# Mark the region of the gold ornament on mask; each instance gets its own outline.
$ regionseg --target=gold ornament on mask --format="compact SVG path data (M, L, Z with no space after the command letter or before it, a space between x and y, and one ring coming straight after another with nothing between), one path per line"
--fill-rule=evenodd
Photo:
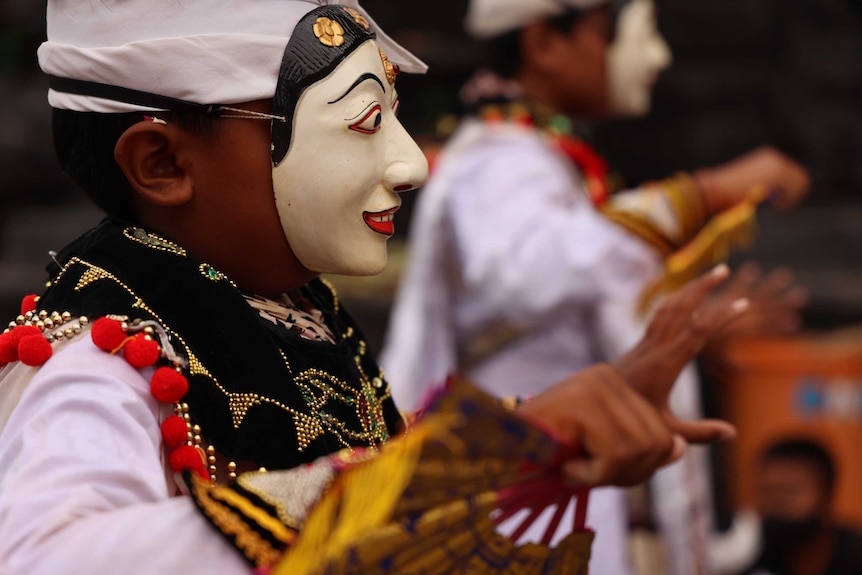
M322 44L331 47L338 47L344 44L344 29L338 22L325 17L319 17L313 26L314 34Z
M353 9L348 7L344 7L344 11L348 13L359 25L367 31L370 31L371 28L368 22L360 13Z
M386 55L382 49L379 50L380 57L382 61L386 77L390 85L394 85L397 76L399 71L398 67L391 62Z

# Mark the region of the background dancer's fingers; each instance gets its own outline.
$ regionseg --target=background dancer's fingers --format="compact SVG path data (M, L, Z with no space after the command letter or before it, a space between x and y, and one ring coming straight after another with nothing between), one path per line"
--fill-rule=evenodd
M732 320L710 337L705 346L703 354L703 367L711 373L725 377L735 372L737 368L726 353L728 343L735 339L747 337L788 335L797 332L802 324L802 311L808 301L808 291L797 284L792 271L785 268L779 268L764 276L760 274L752 284L750 274L755 265L747 263L736 272L725 290L718 294L711 303L719 306L724 305L728 298L745 297L750 303L748 309Z

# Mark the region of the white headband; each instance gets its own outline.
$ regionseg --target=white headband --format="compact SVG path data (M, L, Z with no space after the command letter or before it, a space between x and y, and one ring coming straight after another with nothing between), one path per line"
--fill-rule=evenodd
M425 73L427 66L385 34L355 0L105 0L95 2L80 0L49 0L47 12L47 40L38 50L41 69L50 76L107 84L201 104L230 104L273 98L284 51L296 25L307 13L322 5L340 5L354 9L364 16L375 30L378 42L392 62L406 72ZM149 110L153 108L93 97L49 90L48 99L52 107L70 110L109 113Z
M568 8L587 10L606 4L610 4L613 0L470 0L468 11L465 21L465 28L470 35L478 39L487 39L522 27L545 18L562 14Z

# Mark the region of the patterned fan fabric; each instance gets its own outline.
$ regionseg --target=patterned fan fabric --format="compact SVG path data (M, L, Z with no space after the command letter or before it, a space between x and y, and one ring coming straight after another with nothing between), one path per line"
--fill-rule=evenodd
M593 534L581 526L554 548L537 544L518 545L495 529L499 519L527 510L527 525L549 506L565 507L577 491L565 487L559 475L559 463L572 452L501 406L496 400L460 382L438 396L423 418L409 432L382 447L375 455L357 454L357 462L347 462L340 456L343 468L308 517L299 538L273 572L277 575L384 574L422 575L503 573L515 575L564 574L586 575ZM581 494L578 516L582 522L586 498Z

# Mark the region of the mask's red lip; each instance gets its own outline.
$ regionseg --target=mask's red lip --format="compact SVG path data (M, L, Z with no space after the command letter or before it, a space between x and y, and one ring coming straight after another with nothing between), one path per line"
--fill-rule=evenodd
M393 217L399 208L395 207L384 211L374 213L366 212L363 213L363 218L368 227L374 231L383 235L390 236L394 235L395 230Z

